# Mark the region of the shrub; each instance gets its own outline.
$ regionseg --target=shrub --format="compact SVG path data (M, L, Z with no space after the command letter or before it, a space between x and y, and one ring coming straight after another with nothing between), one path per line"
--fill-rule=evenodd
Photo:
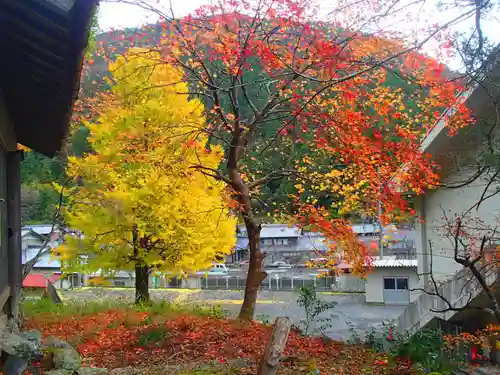
M139 337L139 346L145 346L153 344L159 344L163 341L168 337L168 332L165 327L151 327L144 329L141 333Z
M398 358L404 358L410 360L414 367L426 374L432 373L442 375L451 375L453 370L457 369L460 363L458 355L454 353L446 344L442 331L437 329L424 329L412 334L408 332L402 333L396 332L393 326L384 324L382 329L378 331L373 328L365 334L363 339L354 331L354 327L351 324L350 328L352 335L350 342L358 344L363 344L377 352L387 352L389 359L393 361Z
M228 312L220 305L216 305L207 307L205 306L195 305L192 310L193 313L200 316L211 317L211 318L222 319L228 316Z
M323 334L325 330L331 327L331 323L332 317L320 316L336 307L337 302L333 301L325 301L318 299L316 289L314 286L303 286L298 289L299 296L297 300L298 305L304 308L305 314L305 319L300 319L300 329L304 335L317 334Z

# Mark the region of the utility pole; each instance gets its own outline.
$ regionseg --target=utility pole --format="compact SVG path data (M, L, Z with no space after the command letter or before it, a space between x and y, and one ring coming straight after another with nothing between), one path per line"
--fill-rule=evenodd
M379 171L377 166L377 175L379 182L379 189L378 206L377 211L379 230L379 245L380 259L383 259L383 251L384 247L383 242L383 227L382 218L383 208L382 203L383 185L381 181Z
M383 232L382 213L382 201L380 198L378 201L378 215L379 235L379 243L380 259L383 259L383 251L384 247L383 240Z

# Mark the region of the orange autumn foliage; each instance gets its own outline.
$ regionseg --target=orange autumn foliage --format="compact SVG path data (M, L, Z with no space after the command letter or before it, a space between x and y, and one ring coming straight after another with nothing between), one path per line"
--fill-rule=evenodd
M129 310L115 309L91 315L61 317L50 314L43 314L27 319L26 329L40 329L44 337L52 335L68 341L77 343L76 348L82 356L84 365L111 369L115 368L165 365L166 358L175 358L175 363L206 363L214 360L223 363L236 359L248 359L248 367L241 370L243 374L255 374L256 367L271 333L271 327L256 322L242 323L232 320L201 317L187 315L167 316ZM401 360L390 366L377 355L360 346L346 344L318 337L306 337L293 330L289 337L284 355L293 360L284 361L282 371L288 374L295 374L309 362L314 361L315 367L319 369L321 374L330 375L358 375L363 372L378 375L391 374L391 371L407 371L410 367L408 362ZM167 332L163 338L149 343L141 342L141 337L155 330Z
M282 177L295 184L296 191L290 195L299 223L326 234L329 244L337 242L344 246L331 247L329 265L334 268L340 255L361 274L370 268L370 251L352 233L349 215L375 216L380 201L383 208L381 219L385 223L416 215L407 200L406 192L420 194L436 185L439 180L438 168L420 148L422 141L440 119L445 121L451 134L472 122L461 95L464 89L458 81L449 79L445 65L421 53L419 46L409 47L405 41L386 35L368 35L356 30L344 30L335 14L326 22L316 22L308 0L265 0L254 3L243 0L221 0L215 5L204 6L181 20L159 20L155 49L161 51L161 58L156 63L173 65L183 72L183 81L190 82L190 94L206 100L206 125L201 129L213 142L223 145L227 151L220 169L204 170L209 177L224 181L233 194L229 203L247 224L247 233L258 227L255 217L261 187ZM329 160L326 165L292 159L291 165L272 166L273 170L253 166L247 159L266 158L269 149L286 154L294 145L308 149L312 160ZM244 306L251 306L261 280L262 253L255 239L249 246L251 261ZM140 43L147 35L125 37L123 33L119 38L128 43ZM329 196L332 207L326 207L318 201L325 196ZM443 113L446 108L453 108L453 113Z

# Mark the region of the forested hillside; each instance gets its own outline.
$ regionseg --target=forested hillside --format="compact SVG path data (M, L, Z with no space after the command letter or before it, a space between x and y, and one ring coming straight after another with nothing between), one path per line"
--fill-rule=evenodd
M300 168L313 169L319 174L332 168L332 154L328 155L318 149L311 147L307 139L311 134L304 133L303 129L298 129L299 123L285 132L281 132L282 122L279 117L264 123L258 128L259 135L249 147L251 151L245 157L242 172L255 171L259 174L248 177L258 178L276 170L283 170ZM61 154L51 160L33 152L26 153L22 168L23 204L23 219L25 223L51 221L59 197L52 187L53 182L64 183L65 160L68 155L80 156L84 153L90 151L86 140L88 132L84 125L74 123L66 145ZM83 78L81 98L93 97L97 92L107 90L109 84L105 79L109 74L106 59L114 57L132 46L151 46L158 42L162 29L157 25L151 25L138 29L130 29L101 34L95 38L97 46L87 60L86 73ZM260 210L259 215L270 220L273 213L291 213L293 209L289 196L297 192L295 176L291 175L271 180L268 184L262 186L259 201L253 204ZM335 211L331 206L332 202L342 198L329 192L319 192L307 194L309 187L302 184L299 188L304 190L301 195L303 200L311 201ZM412 83L401 79L398 73L398 64L393 63L393 71L389 71L385 84L393 89L399 88L409 92L413 91ZM252 89L259 91L251 93L252 97L262 98L262 103L255 103L257 106L265 102L270 94L269 88L263 85ZM263 73L255 69L253 72L245 72L245 79L252 81L251 75L258 76ZM241 107L242 118L251 115L252 107ZM407 108L411 111L419 112L411 103L411 95L408 95L410 102ZM212 137L209 142L221 144L221 140ZM278 133L280 147L273 146ZM209 108L214 107L213 103L205 101L205 105ZM339 164L335 166L340 170L347 166ZM231 103L221 103L221 106L229 106ZM79 107L77 111L89 110Z

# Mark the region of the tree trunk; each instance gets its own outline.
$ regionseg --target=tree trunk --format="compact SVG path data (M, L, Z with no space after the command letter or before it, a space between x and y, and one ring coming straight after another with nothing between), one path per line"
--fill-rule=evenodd
M246 218L245 221L249 242L249 253L250 251L249 267L247 277L243 304L238 317L239 320L252 321L254 314L258 291L261 283L266 278L267 273L262 270L262 266L264 255L260 250L260 238L261 226L256 224L254 220Z
M276 375L282 354L285 348L291 327L290 319L286 317L279 317L276 318L272 333L263 356L258 370L257 375Z
M137 304L149 302L150 298L149 293L149 267L145 266L141 264L135 264L135 292L136 290L135 303Z

